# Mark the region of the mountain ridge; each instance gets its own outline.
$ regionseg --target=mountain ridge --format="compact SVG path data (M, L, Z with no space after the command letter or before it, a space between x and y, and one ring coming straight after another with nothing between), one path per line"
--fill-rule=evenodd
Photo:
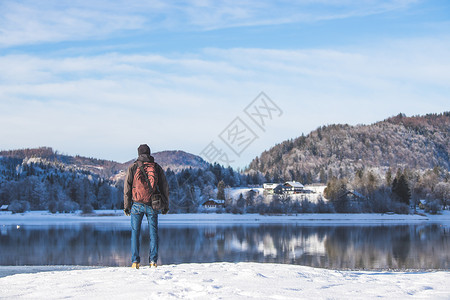
M406 167L416 169L431 169L437 166L450 171L449 155L450 151L450 111L445 113L406 117L403 113L369 125L362 125L334 124L320 127L305 136L303 135L294 139L286 140L263 152L250 162L247 172L257 171L266 176L266 180L276 181L282 178L304 182L321 182L325 183L330 176L345 177L351 177L359 169L376 168L383 172L389 168Z
M135 158L123 163L110 160L101 159L77 155L73 156L65 154L62 154L50 147L39 147L37 148L29 148L10 150L4 150L0 151L0 157L5 157L21 159L36 157L44 159L48 161L56 161L67 165L71 165L88 171L108 179L119 179L124 176L115 176L124 172L137 159ZM152 153L156 162L162 166L164 170L170 169L176 172L186 168L199 168L204 169L208 167L208 163L200 157L181 150L168 150Z

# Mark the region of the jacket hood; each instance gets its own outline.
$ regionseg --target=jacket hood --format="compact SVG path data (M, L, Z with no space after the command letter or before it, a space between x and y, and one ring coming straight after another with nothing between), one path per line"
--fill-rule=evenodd
M153 163L154 161L154 157L150 155L146 154L143 154L139 155L139 156L137 160L140 161L145 162L149 162Z

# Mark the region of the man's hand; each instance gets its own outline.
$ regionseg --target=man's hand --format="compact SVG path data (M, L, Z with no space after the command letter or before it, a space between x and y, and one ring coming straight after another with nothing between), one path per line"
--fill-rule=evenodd
M164 215L168 213L169 209L163 209L162 211L162 215L163 213Z
M130 209L129 208L125 208L124 211L124 212L126 216L130 216Z

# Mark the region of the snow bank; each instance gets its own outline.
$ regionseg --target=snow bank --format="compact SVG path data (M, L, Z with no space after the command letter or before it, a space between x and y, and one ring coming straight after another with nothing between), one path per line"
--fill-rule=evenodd
M448 285L450 272L420 272L416 273L394 272L370 272L338 271L290 265L247 263L214 263L212 264L186 264L161 266L157 268L142 267L138 270L127 268L103 268L83 270L73 270L49 269L45 272L12 275L6 276L2 275L4 270L12 267L0 267L0 294L0 298L55 299L69 298L80 299L92 298L99 299L182 299L186 298L203 299L341 299L355 298L362 299L386 298L393 299L415 298L450 299L450 292Z
M450 211L446 211L441 215L406 215L384 214L309 214L287 215L270 215L248 214L239 215L229 214L178 214L160 215L160 224L166 225L197 224L220 224L224 225L249 224L287 224L340 225L403 224L428 222L432 222L444 224L450 224ZM90 223L111 223L129 225L130 218L123 215L123 211L99 211L95 214L86 216L77 213L71 214L53 214L41 211L34 211L21 214L12 214L9 212L0 212L0 225L52 225L67 224Z

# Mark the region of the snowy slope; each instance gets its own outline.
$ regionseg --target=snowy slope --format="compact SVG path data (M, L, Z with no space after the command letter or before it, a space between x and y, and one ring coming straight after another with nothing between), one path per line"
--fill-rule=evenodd
M445 271L412 273L398 272L370 272L338 271L290 265L247 263L215 263L211 264L186 264L161 266L156 269L147 267L137 270L129 268L105 268L63 271L59 268L48 267L48 272L9 275L12 267L0 267L0 298L53 299L69 298L74 299L214 299L373 299L377 298L394 299L416 298L425 299L450 299L450 291L448 285L450 273Z

